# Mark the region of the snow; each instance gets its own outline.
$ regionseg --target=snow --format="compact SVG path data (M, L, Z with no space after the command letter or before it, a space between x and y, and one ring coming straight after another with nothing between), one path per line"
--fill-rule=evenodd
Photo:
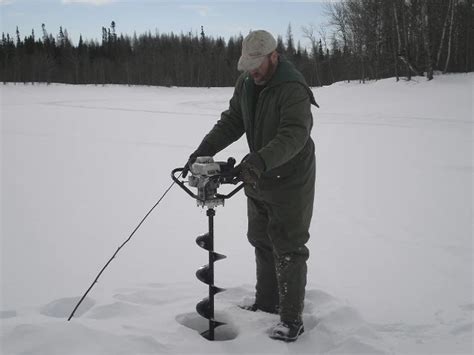
M2 170L0 344L1 354L119 354L196 353L429 354L469 354L473 352L473 137L473 73L438 76L431 82L420 79L409 82L389 79L365 83L340 83L313 90L321 109L314 109L315 124L313 135L317 148L317 191L311 234L307 292L304 315L305 332L296 343L288 344L268 338L269 329L278 322L278 315L244 311L236 305L252 302L255 274L253 250L246 239L245 197L241 192L215 211L215 250L228 256L215 264L215 284L228 290L216 296L216 320L228 323L215 331L219 341L209 342L198 334L207 328L207 321L196 313L194 305L207 295L207 286L196 279L195 271L207 262L207 253L196 245L195 238L207 230L206 211L175 186L108 267L70 322L65 319L108 259L170 185L170 170L181 165L227 106L232 88L178 88L4 84L1 88ZM243 138L216 157L221 161L232 155L239 160L248 152Z

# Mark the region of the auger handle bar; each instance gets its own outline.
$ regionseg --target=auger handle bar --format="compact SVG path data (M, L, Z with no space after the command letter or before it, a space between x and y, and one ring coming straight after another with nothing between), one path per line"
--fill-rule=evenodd
M193 198L200 201L205 202L198 196L192 192L189 188L185 186L184 181L179 179L179 175L177 178L176 174L183 171L185 168L176 168L171 171L171 176L174 182L180 186L185 192ZM222 184L231 184L235 185L242 181L235 176L228 174L221 174L208 177L212 179L217 179ZM225 195L220 194L216 194L216 198L228 199L232 197L244 187L244 183L242 183L229 193Z

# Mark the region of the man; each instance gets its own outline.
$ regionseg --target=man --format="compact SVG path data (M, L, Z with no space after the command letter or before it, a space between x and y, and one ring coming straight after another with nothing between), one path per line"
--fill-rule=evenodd
M274 37L266 31L258 30L249 33L242 43L242 54L238 63L238 69L244 72L237 81L229 109L223 112L219 121L205 137L196 151L192 153L183 171L184 178L197 156L212 156L240 138L245 132L250 152L236 168L244 183L248 204L248 240L255 248L257 276L255 304L243 308L253 311L259 310L279 314L281 321L271 330L270 337L286 341L295 341L304 330L302 319L307 270L306 261L310 253L305 245L309 238L309 227L312 216L315 184L315 163L314 144L310 136L313 123L310 104L317 105L311 92L302 75L292 64L280 57Z

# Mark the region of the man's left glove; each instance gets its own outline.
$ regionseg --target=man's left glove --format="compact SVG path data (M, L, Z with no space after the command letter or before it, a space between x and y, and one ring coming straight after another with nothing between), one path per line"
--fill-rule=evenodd
M216 152L214 148L208 143L206 141L202 141L199 147L189 156L188 160L183 169L182 173L182 177L185 178L187 175L193 163L196 161L197 157L204 156L212 156L216 154Z
M265 171L265 162L258 153L252 152L243 158L242 162L236 168L238 176L243 182L255 186L262 173Z

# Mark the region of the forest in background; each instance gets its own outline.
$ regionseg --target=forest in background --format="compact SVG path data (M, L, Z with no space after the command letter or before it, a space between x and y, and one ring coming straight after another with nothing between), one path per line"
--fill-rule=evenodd
M310 44L309 48L302 46L300 42L295 43L291 23L285 35L277 35L278 50L302 72L310 86L328 85L338 81L351 80L365 81L391 77L411 79L412 76L424 76L431 81L434 72L473 72L473 0L347 0L326 5L327 25L316 27L312 25L302 26L303 33ZM237 67L243 36L239 34L226 40L220 37L215 38L205 34L205 23L199 33L148 33L131 35L118 34L117 24L112 21L109 27L102 27L102 41L84 40L81 36L76 46L71 43L66 28L60 27L57 35L48 32L46 25L42 24L42 33L22 36L19 29L13 35L3 33L0 45L0 80L4 82L90 84L111 84L210 87L233 86L239 74Z

